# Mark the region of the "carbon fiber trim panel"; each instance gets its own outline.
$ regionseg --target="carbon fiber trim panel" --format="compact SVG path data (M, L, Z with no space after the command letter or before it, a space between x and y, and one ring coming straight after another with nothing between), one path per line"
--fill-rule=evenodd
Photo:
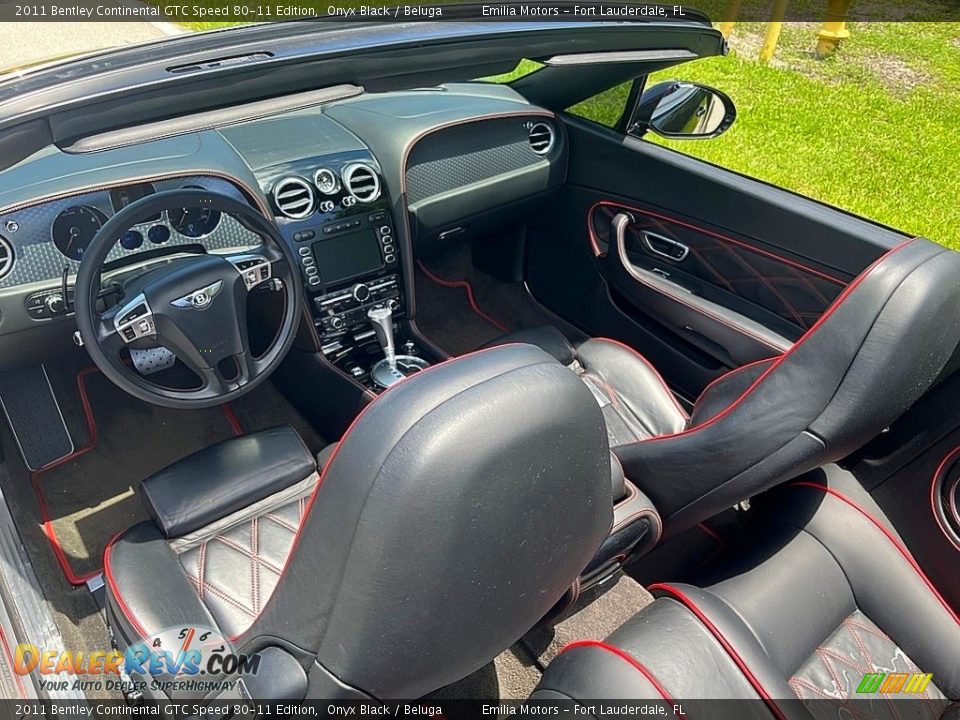
M4 288L59 278L65 266L69 268L70 275L76 275L80 262L65 257L56 247L51 236L51 227L59 213L70 207L87 205L98 209L109 218L113 213L109 190L104 189L55 198L0 214L0 227L13 222L17 228L16 234L6 230L6 238L13 244L15 260L9 274L0 280L0 288ZM212 233L199 239L183 236L171 226L168 215L164 213L160 221L144 223L135 227L145 236L152 225L164 225L170 230L170 236L163 246L201 244L209 250L220 250L258 246L261 240L231 217L223 217ZM239 199L245 197L231 181L215 177L199 175L158 180L151 183L157 191L175 189L190 185L201 187ZM126 250L118 245L109 252L108 261L134 255L152 246L145 240L144 246L135 250Z
M537 114L537 116L496 118L456 125L433 132L418 142L412 150L407 163L406 180L408 203L413 204L448 191L548 161L543 156L536 154L530 146L528 139L529 126L536 122L543 122L555 128L554 123Z

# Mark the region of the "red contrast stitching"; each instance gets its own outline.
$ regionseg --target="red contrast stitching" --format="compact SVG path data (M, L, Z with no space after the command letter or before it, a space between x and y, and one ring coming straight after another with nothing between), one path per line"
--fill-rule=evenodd
M40 480L42 474L84 455L93 450L98 444L98 428L86 385L87 378L101 370L93 365L78 372L76 382L87 428L87 443L69 455L48 464L30 473L30 480L36 494L42 523L42 531L50 544L62 572L69 583L76 586L83 585L100 574L102 569L97 569L83 575L78 575L73 569L56 533L52 518ZM227 404L223 405L224 411L235 435L241 435L245 433Z
M683 227L743 248L816 276L833 283L842 286L847 285L844 281L826 273L804 265L798 262L754 246L750 244L692 224L659 213L618 202L606 201L601 201L594 204L588 212L588 216L592 215L593 211L599 207L624 208L669 223ZM591 223L590 229L591 239L595 236ZM594 247L599 249L598 244Z
M695 402L691 414L691 418L696 412L697 408L711 390L722 381L732 376L748 369L762 364L774 362L775 358L767 358L751 362L733 369L721 375L710 382L700 394Z
M879 258L851 283L845 289L812 327L789 349L773 361L770 367L765 370L744 392L722 411L705 422L677 433L641 439L628 444L637 444L647 442L655 442L691 434L710 426L728 415L763 382L773 372L819 329L822 325L842 304L857 287L869 276L870 272L884 260L913 242L911 238L890 250Z
M417 264L423 273L433 282L444 287L451 288L460 288L465 290L469 304L474 313L504 333L510 332L507 327L480 308L474 296L472 285L467 280L447 280L436 275L426 268L422 260L418 259Z
M798 481L789 484L793 487L802 487L814 489L837 498L860 513L874 525L899 552L912 568L954 621L960 626L960 618L939 592L920 567L910 552L890 530L867 510L853 500L842 493L832 488L807 481Z
M648 591L661 590L673 596L689 609L714 636L768 706L772 713L780 720L787 720L783 712L754 674L744 660L716 626L707 616L688 596L678 589L670 585L662 583L658 583L648 587Z
M676 704L671 696L650 670L630 654L619 648L597 640L582 640L570 643L560 650L559 655L579 647L594 647L610 653L625 661L638 671L656 690L664 700L672 705Z

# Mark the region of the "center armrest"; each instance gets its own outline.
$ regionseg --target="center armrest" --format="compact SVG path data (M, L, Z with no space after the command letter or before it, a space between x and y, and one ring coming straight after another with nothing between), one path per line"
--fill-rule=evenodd
M167 538L182 536L278 492L316 472L315 459L295 430L286 424L263 431L227 440L199 451L176 462L143 481L140 486L141 499L154 521Z

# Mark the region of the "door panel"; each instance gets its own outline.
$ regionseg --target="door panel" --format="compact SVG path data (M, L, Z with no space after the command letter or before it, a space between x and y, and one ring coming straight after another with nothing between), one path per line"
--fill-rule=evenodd
M569 161L567 185L554 214L531 225L528 241L528 274L533 292L545 303L593 334L613 334L649 356L673 386L694 398L710 380L730 368L781 352L813 325L851 279L905 235L815 201L578 118L561 116L568 127ZM631 216L624 232L626 266L619 262L619 253L610 253L612 220L623 211Z
M711 287L689 277L680 280L672 268L664 269L663 264L645 253L638 244L631 248L631 242L636 236L630 232L634 216L619 210L611 219L608 250L599 259L600 272L606 281L624 297L636 313L642 313L728 366L733 367L776 356L790 348L792 341L733 309L706 297L703 291ZM684 262L689 255L689 247L663 236L646 241L651 248L664 247L664 254L678 250L676 262Z
M610 239L611 220L619 212L629 212L637 220L628 226L628 247L633 263L652 270L660 269L681 285L692 288L701 295L768 326L777 333L793 340L812 326L848 283L844 280L750 244L640 206L601 202L590 213L591 242L596 255L606 254Z

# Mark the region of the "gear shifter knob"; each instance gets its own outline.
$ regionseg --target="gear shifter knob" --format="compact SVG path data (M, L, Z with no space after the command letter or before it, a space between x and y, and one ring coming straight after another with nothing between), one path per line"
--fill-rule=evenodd
M393 311L388 307L374 307L368 311L367 316L372 325L378 340L384 352L385 357L391 369L396 369L396 357L392 319Z

